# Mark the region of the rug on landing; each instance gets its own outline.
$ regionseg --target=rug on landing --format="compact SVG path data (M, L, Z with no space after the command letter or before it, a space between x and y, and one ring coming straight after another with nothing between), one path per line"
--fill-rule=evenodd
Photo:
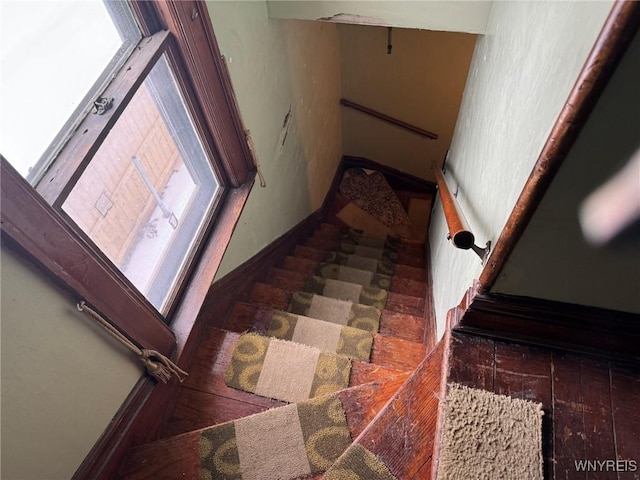
M396 480L384 463L377 458L374 454L365 448L356 444L352 444L344 453L330 468L323 477L324 480Z
M402 205L382 173L374 171L369 171L359 168L351 168L344 173L340 186L340 192L356 205L399 234L406 236L410 235L410 220Z
M348 301L331 298L306 292L296 292L292 294L288 310L289 312L329 322L353 327L368 331L372 333L378 333L381 315L381 311L374 307L355 303Z
M349 446L351 440L343 406L335 395L327 395L315 399L274 409L215 426L202 431L199 442L199 453L202 479L284 480L294 479L326 471Z
M316 270L316 275L328 279L338 280L361 285L367 287L376 287L386 290L390 290L392 279L390 275L386 275L366 270L357 269L343 265L328 263L321 263Z
M266 332L267 336L273 337L318 348L324 351L332 352L365 362L369 362L373 341L373 335L367 331L290 313L279 311L274 311Z
M230 364L225 372L225 381L228 386L269 398L290 402L296 402L348 388L351 367L351 362L347 357L328 352L323 352L319 349L283 340L265 337L254 333L247 333L240 337L235 347Z
M542 438L542 405L489 392L470 388L456 384L449 384L443 412L444 417L437 478L443 480L477 479L482 478L513 480L543 480Z
M329 279L318 276L311 276L308 280L304 288L305 292L321 295L326 297L349 301L355 303L365 305L372 306L381 310L385 308L387 300L387 291L376 287L364 287L359 284L347 282L339 280Z

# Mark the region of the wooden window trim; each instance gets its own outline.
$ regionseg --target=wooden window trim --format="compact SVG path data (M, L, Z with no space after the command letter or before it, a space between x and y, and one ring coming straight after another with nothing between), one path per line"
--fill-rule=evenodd
M169 33L158 33L151 38L163 44L168 41L176 45L185 71L177 75L179 82L187 82L195 94L203 119L215 149L214 155L223 170L223 187L238 187L227 191L219 212L218 225L212 224L201 240L197 257L193 262L179 300L167 317L178 334L179 343L183 348L196 320L200 305L214 277L253 183L255 163L247 144L224 61L217 46L205 4L201 1L187 2L170 0L159 2L132 2L132 8L141 24L144 35L160 27L167 28ZM17 250L45 270L47 274L75 297L85 299L142 348L151 348L169 356L176 347L176 334L163 322L163 318L150 304L96 248L79 234L75 226L56 206L61 203L65 188L41 187L42 196L2 157L1 172L1 195L2 201L1 222L3 243ZM76 167L91 158L88 149L76 159ZM67 173L69 179L78 173Z
M241 121L237 104L224 58L219 50L205 1L158 1L155 6L164 26L175 36L188 70L208 127L219 150L220 158L229 182L229 187L237 187L245 183L255 168L255 161L246 140L246 134Z

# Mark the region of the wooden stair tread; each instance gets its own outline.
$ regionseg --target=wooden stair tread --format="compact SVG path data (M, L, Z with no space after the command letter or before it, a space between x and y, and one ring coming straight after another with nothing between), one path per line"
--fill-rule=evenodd
M380 322L380 329L379 333L383 335L417 343L424 343L424 319L421 317L383 310ZM229 316L225 325L225 329L236 332L242 332L250 330L254 325L263 326L270 318L257 318L258 312L269 312L268 308L245 302L236 302Z
M424 297L426 293L426 284L423 278L419 280L415 278L422 278L423 269L409 270L408 277L401 276L402 272L406 271L405 266L396 266L396 271L391 278L391 286L389 291L406 294L411 296ZM299 257L287 256L283 261L279 269L306 275L310 276L315 274L319 266L323 262Z
M315 238L327 240L339 240L348 232L349 228L347 227L342 228L336 225L325 223L323 223L312 232L312 237ZM415 249L422 250L424 249L424 243L412 239L400 238L400 249L411 250Z
M329 253L332 251L338 250L337 248L329 249L322 249L304 244L298 244L294 250L294 256L314 260L321 262L325 261ZM422 259L417 260L410 256L403 255L405 256L399 256L397 260L393 262L396 267L402 265L408 267L419 269L422 269L424 264Z
M415 479L418 472L425 475L419 478L430 478L430 470L424 466L430 462L433 455L439 410L439 399L442 395L442 367L445 341L441 341L436 348L423 362L372 422L354 442L368 449L376 455L398 479Z
M304 289L304 284L301 289L297 280L281 282L283 288L269 283L256 282L253 287L249 300L249 302L254 304L286 311L293 293ZM424 299L419 297L413 297L393 292L389 292L385 309L389 311L406 314L414 316L422 316L424 312Z
M183 385L188 388L220 395L254 405L260 406L271 407L282 405L280 401L268 399L254 394L228 387L224 380L224 373L231 360L234 348L241 334L212 327L206 327L205 338L198 350L190 368L190 375ZM352 361L352 368L349 387L379 380L388 376L393 376L412 369L401 370L394 368L357 361Z
M203 427L136 447L130 451L120 471L120 478L131 480L153 479L200 478L200 464L198 448L198 444L201 431L209 427L209 425ZM376 416L380 410L407 380L409 373L403 373L390 376L336 393L344 407L350 432L354 439L360 435Z
M329 250L332 250L338 247L340 243L344 241L349 242L350 240L343 237L342 233L332 234L328 234L322 230L316 229L311 236L305 239L302 244L308 246L318 245L314 248ZM419 257L423 262L425 252L424 249L424 245L409 244L403 241L401 241L397 246L397 250L399 254L407 256ZM423 263L420 264L422 267Z
M349 230L349 226L343 226L333 223L322 222L314 231L313 235L324 236L331 238L339 238ZM411 239L401 238L401 243L403 246L420 248L424 246L424 243Z
M281 268L288 270L293 270L313 274L316 270L322 261L303 256L290 255L286 257L282 263ZM399 278L404 278L408 280L412 280L424 283L427 276L425 269L423 268L412 267L408 265L396 265L395 270L392 275L392 279Z
M264 405L260 405L190 388L184 387L180 389L173 412L162 430L162 438L173 436L212 425L222 423L265 411L272 407Z
M426 347L421 340L417 342L401 338L397 338L383 333L374 334L374 339L370 362L379 365L403 371L415 369L424 358L426 351ZM237 323L231 324L230 328L238 327L238 332L242 332L252 328L261 333L266 330L271 320L271 316L275 309L262 308L251 304L237 303L234 308L230 317L233 323L235 318Z
M406 248L400 248L397 253L397 259L395 263L409 265L417 267L422 267L424 264L424 250L414 247L410 249ZM314 248L318 250L328 251L339 250L341 242L341 239L331 240L313 237L308 237L302 244L302 246Z

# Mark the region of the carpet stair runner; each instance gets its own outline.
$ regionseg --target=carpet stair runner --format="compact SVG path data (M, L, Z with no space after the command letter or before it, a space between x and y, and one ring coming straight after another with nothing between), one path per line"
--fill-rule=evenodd
M247 415L221 422L214 414L197 411L192 398L179 398L176 409L183 418L193 418L188 431L179 434L133 449L123 469L122 478L252 478L264 480L279 478L320 478L326 470L326 478L390 479L394 477L377 456L376 449L356 441L373 426L378 413L425 359L424 330L425 287L424 254L419 245L393 238L379 239L367 237L358 232L323 223L269 274L265 281L255 283L247 300L236 302L223 329L207 327L194 362L194 373L184 384L215 393L224 390L226 397L247 403ZM192 405L196 411L184 414Z

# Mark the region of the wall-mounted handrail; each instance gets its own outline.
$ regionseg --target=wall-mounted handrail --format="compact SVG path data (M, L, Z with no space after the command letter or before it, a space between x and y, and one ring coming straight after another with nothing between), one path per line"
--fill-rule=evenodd
M343 98L340 100L340 104L346 107L351 108L374 117L403 129L407 130L413 133L432 140L438 139L438 135L392 117L359 104Z
M464 249L471 249L484 261L489 254L491 242L488 242L485 248L478 247L475 243L475 237L469 226L465 217L454 195L452 195L444 176L435 162L432 162L432 169L435 175L440 196L449 232L448 237L457 248Z

